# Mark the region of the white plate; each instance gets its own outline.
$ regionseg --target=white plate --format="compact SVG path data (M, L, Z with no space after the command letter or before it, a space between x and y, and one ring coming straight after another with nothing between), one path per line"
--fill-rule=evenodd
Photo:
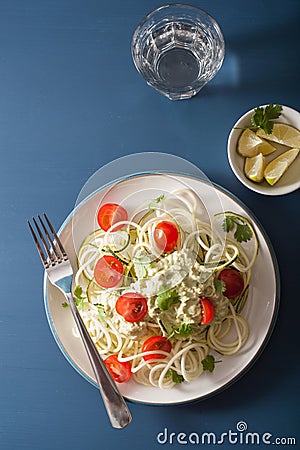
M253 224L259 240L259 253L254 266L248 300L243 312L250 325L250 335L246 344L240 352L233 356L222 357L222 363L217 364L213 373L205 373L197 380L189 384L183 383L170 390L161 390L157 388L142 386L133 381L119 385L121 392L128 400L150 404L168 405L185 403L205 398L220 391L234 382L254 363L270 337L276 319L279 302L279 274L275 256L267 236L250 211L234 196L220 187L193 177L178 175L176 180L194 190L208 207L208 214L220 212L222 209L232 211L250 218ZM94 219L98 206L104 195L109 199L119 203L123 201L125 197L135 201L136 191L143 192L153 188L153 195L159 186L163 186L165 190L172 191L173 179L160 174L140 174L125 179L116 185L111 183L100 189L76 207L63 224L59 232L62 241L69 255L71 262L76 266L76 256L75 247L88 233L94 229ZM69 362L86 380L96 385L94 376L81 341L73 335L72 330L74 323L70 310L61 306L64 299L57 290L50 285L45 273L44 282L44 291L45 307L51 330L59 347Z
M244 171L245 158L237 152L237 146L238 140L242 132L241 128L244 128L250 125L250 119L254 109L252 109L243 115L234 125L229 135L227 149L229 163L236 177L247 187L252 190L261 194L273 196L287 194L300 188L300 157L299 155L279 181L275 185L271 186L264 180L262 183L256 183L247 178ZM283 105L281 115L275 122L285 123L293 126L298 129L300 129L300 113L292 108ZM278 148L276 152L270 155L266 156L267 161L269 162L280 154L287 150L288 147L274 143L271 144ZM261 105L264 107L267 105Z

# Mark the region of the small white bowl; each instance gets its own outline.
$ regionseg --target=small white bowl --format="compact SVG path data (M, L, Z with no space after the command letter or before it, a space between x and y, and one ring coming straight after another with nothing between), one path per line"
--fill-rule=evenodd
M228 158L231 168L236 176L245 186L254 191L266 195L281 195L289 193L300 188L300 154L291 165L287 171L275 185L271 186L264 180L262 183L256 183L247 178L244 171L245 158L237 152L237 148L238 140L243 130L241 129L251 125L250 119L255 109L253 108L242 116L234 125L229 135L227 147ZM286 123L291 125L300 130L300 113L292 108L285 106L283 106L282 112L279 118L275 120L275 122ZM284 151L288 150L288 147L281 145L271 142L277 149L277 151L270 155L266 156L267 161L269 162ZM264 107L267 105L261 105Z

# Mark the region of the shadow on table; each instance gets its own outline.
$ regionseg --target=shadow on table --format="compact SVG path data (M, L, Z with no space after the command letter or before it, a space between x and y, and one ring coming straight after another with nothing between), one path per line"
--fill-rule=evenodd
M262 90L266 88L276 87L278 85L286 84L288 90L298 81L300 71L299 60L295 54L295 47L300 38L298 22L295 20L285 24L280 27L280 36L278 36L278 26L263 28L256 31L254 35L252 30L244 34L240 33L237 35L227 35L226 40L226 50L224 62L220 70L213 80L206 85L201 92L201 96L209 96L218 94L221 92L228 94L239 89L250 91ZM291 42L296 43L291 47ZM199 96L194 97L199 101ZM276 72L276 76L271 75Z

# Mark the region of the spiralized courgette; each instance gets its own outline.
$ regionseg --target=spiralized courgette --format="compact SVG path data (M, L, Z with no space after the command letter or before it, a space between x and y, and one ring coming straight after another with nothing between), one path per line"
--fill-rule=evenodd
M181 198L180 204L168 208L168 198L161 196L155 208L151 208L139 216L136 212L131 219L113 225L106 231L99 229L92 232L84 240L78 252L78 270L75 276L75 286L81 287L81 301L80 312L94 342L103 358L116 353L120 362L130 362L133 378L136 382L165 389L174 387L179 381L191 382L199 377L204 371L203 361L210 354L216 352L227 357L241 351L249 335L249 327L246 319L241 315L248 296L252 270L258 251L258 241L253 227L248 219L232 212L221 212L215 215L211 224L197 216L197 204L194 192L187 190L176 194ZM214 300L215 310L219 312L209 324L204 326L186 323L189 333L181 333L174 329L170 334L170 324L166 327L161 319L150 314L150 307L161 290L160 275L174 283L171 287L180 291L184 285L184 295L194 292L188 285L191 276L195 286L195 272L199 279L199 289L209 293ZM118 297L125 292L136 291L141 285L146 293L156 276L158 281L157 292L149 291L149 314L141 321L130 325L115 311L115 304ZM98 285L94 278L94 268L97 261L104 255L113 255L124 265L123 281L117 287L105 289ZM233 299L226 299L215 282L221 270L228 267L237 269L242 275L244 283L243 293ZM176 248L166 255L157 247L154 237L155 226L163 220L169 220L176 224L179 234ZM150 336L164 335L172 342L172 349L170 353L157 350L150 352L142 352L142 345ZM238 241L232 231L224 230L225 217L248 228L249 242ZM189 255L187 266L180 266L180 270L176 271L176 262L180 256L184 261L185 255ZM150 360L144 360L143 356L151 354L164 355L163 359L154 357ZM195 297L189 300L195 303ZM179 302L176 308L181 308Z

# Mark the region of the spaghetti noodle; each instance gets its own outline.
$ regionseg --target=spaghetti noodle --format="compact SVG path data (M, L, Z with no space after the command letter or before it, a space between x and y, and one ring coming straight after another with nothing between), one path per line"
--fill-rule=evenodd
M203 361L215 351L226 356L239 352L247 340L249 332L248 323L241 313L247 298L252 269L258 249L258 242L253 228L247 219L232 212L223 212L215 215L211 225L197 217L196 202L191 191L184 191L181 204L168 208L167 198L163 196L156 200L156 208L150 208L139 217L136 213L131 219L115 222L105 231L100 228L88 235L81 245L78 255L78 270L75 276L75 287L74 296L83 319L102 358L117 354L120 364L130 363L131 376L136 382L165 389L173 387L181 382L191 382L200 376L205 368ZM147 313L138 320L127 320L115 309L120 296L133 293L147 299ZM96 263L105 256L114 257L122 267L121 281L109 288L101 286L95 272ZM178 232L174 248L167 252L158 245L157 234L157 224L166 222L175 225ZM238 273L242 280L243 287L240 293L231 298L226 296L226 284L220 280L219 275L225 268ZM161 337L170 341L170 350L158 346L148 349L147 342L154 337ZM252 246L249 257L249 240ZM217 229L224 231L224 237ZM206 313L206 321L202 318Z

